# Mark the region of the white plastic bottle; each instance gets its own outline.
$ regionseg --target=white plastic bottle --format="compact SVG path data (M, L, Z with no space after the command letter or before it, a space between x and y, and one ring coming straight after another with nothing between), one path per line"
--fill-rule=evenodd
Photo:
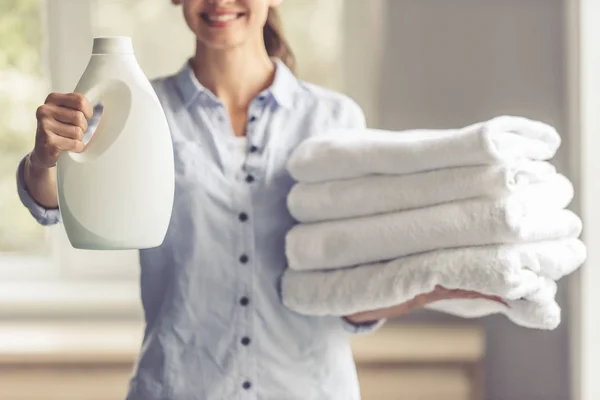
M171 216L174 194L174 159L171 137L166 118L157 96L134 56L132 43L129 37L94 38L92 56L75 90L83 94L94 104L103 103L103 112L99 125L82 153L62 152L57 165L57 184L60 211L67 235L73 247L80 249L107 250L140 249L159 246L164 240Z

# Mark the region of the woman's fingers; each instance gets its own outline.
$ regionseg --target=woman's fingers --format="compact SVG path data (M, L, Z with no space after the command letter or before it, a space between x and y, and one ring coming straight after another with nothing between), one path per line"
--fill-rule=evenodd
M89 100L82 94L78 93L51 93L46 99L45 104L53 104L60 107L64 107L69 108L73 110L82 112L87 120L93 116L93 106Z
M498 296L490 295L483 294L478 292L459 289L448 289L444 287L438 285L432 293L432 297L438 299L434 301L440 300L461 299L484 299L492 301L498 302L506 306L508 306L507 302L502 298Z

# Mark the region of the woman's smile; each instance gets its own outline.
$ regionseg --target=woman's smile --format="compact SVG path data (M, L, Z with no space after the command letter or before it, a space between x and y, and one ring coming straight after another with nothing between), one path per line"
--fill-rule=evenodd
M200 14L203 21L211 28L223 28L227 27L231 25L242 18L247 14L243 12L227 11L216 11L214 12L204 12Z

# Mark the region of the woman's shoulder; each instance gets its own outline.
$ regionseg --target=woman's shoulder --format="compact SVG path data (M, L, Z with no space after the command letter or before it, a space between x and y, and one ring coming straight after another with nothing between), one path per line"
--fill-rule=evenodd
M178 74L170 75L157 77L149 80L155 93L162 105L164 109L177 110L184 108L187 101L185 97L186 95L185 91L182 91L182 86L177 84Z
M314 110L320 113L327 112L332 120L347 121L350 126L365 125L365 118L363 110L356 101L349 96L329 88L304 81L298 80L300 90L298 93L299 98L298 101L304 104L308 110Z
M175 89L174 80L175 82L176 75L167 75L165 76L160 76L149 80L154 90L159 97L162 96Z
M298 79L299 89L300 87L299 94L303 100L311 102L318 103L321 105L327 104L339 107L347 107L352 108L358 111L361 110L360 106L350 97L342 93L329 88L304 81Z

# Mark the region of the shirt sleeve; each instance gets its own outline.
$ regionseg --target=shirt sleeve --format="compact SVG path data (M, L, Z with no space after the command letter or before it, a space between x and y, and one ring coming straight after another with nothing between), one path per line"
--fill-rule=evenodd
M351 334L366 334L375 332L378 329L385 324L386 320L382 319L370 322L356 324L349 321L345 318L341 316L343 327L345 331Z
M46 208L36 202L27 190L25 182L25 165L26 157L23 157L17 168L17 191L20 199L23 204L29 211L34 218L42 225L53 225L61 221L59 208L53 209Z

